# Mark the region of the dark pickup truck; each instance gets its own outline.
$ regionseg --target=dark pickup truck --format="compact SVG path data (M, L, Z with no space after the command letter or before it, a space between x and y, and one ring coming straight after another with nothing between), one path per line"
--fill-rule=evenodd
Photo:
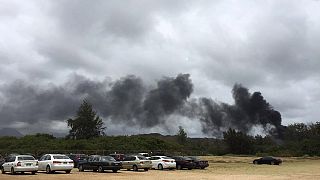
M195 168L200 169L204 169L209 166L209 165L208 161L204 160L201 160L199 157L191 156L188 158L192 159L195 164Z
M192 159L188 158L190 157L180 156L172 156L171 158L175 159L176 163L176 168L179 170L186 168L190 170L195 168L195 164Z
M91 170L100 172L104 172L104 170L111 170L114 172L116 172L122 168L122 163L115 160L113 157L109 156L92 155L87 158L88 159L82 160L80 160L79 163L78 167L79 171Z

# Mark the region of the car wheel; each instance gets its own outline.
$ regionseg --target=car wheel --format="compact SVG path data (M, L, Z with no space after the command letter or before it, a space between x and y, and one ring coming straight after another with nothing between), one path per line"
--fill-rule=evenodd
M276 162L272 161L271 160L270 165L274 165L275 163Z
M133 165L133 171L138 171L138 167L135 165Z
M257 165L259 163L257 161L253 161L253 164Z
M36 174L36 171L32 171L31 174L34 175Z
M104 172L103 167L101 166L98 167L98 172L100 173Z
M117 173L118 170L113 170L112 169L113 173Z
M12 176L13 175L17 173L15 172L13 167L12 167L10 173L11 171Z
M46 168L46 173L48 174L52 173L50 166L48 165Z
M161 164L159 164L158 167L159 170L163 170L163 165Z
M144 171L148 171L150 169L146 168L145 167Z
M182 166L181 165L177 165L177 169L180 170L182 169Z
M188 168L188 170L192 170L192 168Z
M80 172L83 172L84 170L83 165L79 165L78 169L79 169Z
M1 168L1 173L4 174L5 174L4 168L2 166Z

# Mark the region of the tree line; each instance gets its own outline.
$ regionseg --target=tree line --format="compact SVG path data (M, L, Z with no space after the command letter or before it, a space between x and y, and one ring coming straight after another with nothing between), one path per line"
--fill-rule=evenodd
M320 122L312 123L311 124L297 123L286 126L281 138L270 135L264 137L259 135L253 136L231 128L223 133L223 139L205 138L188 138L186 131L180 126L176 135L170 136L164 136L160 134L135 135L129 136L106 136L104 123L94 110L90 103L84 100L77 112L75 117L67 120L67 124L70 129L69 134L64 138L57 138L48 134L43 134L27 135L21 138L11 137L0 137L0 154L19 153L29 153L38 155L44 153L54 152L65 153L84 153L93 154L99 151L105 153L119 152L126 153L130 153L144 151L155 152L167 154L196 155L209 155L240 154L264 156L264 155L285 156L301 156L305 155L316 156L320 156Z

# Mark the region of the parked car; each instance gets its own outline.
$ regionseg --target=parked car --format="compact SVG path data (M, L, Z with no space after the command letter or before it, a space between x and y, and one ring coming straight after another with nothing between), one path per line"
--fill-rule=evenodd
M97 169L99 173L104 172L104 170L111 170L114 172L116 172L122 168L122 163L118 161L116 161L113 157L109 156L92 155L87 158L87 159L79 161L79 168L78 166L79 171L91 170L96 171Z
M38 162L33 156L27 155L12 155L5 158L5 162L1 165L1 168L2 174L9 172L12 174L16 174L16 172L20 172L22 173L26 172L30 172L35 175L38 170Z
M5 160L1 154L0 157L0 169L2 165L5 161Z
M45 154L39 159L39 163L38 170L41 171L46 171L47 174L53 173L56 171L64 171L68 174L70 173L74 166L73 160L71 160L68 156L61 154Z
M145 157L150 157L149 153L143 152L139 153L138 154Z
M273 157L267 156L268 157L264 157L257 159L256 158L253 162L253 164L266 164L275 165L279 165L283 162L281 161L283 160L279 159Z
M128 170L133 169L133 171L138 171L138 169L144 169L144 171L147 171L152 168L152 162L145 157L140 155L127 155L123 161L122 160L122 165L123 169L127 169Z
M69 154L68 157L73 160L74 164L74 167L77 168L78 168L78 165L79 161L84 160L88 158L88 156L84 154Z
M125 155L123 154L110 154L108 155L112 157L117 161L123 161L125 157Z
M152 156L148 159L151 160L152 164L152 168L155 169L163 170L164 169L175 169L176 167L176 163L174 159L164 156Z
M190 157L180 156L174 156L172 157L176 162L176 168L179 170L186 168L190 170L194 168L195 168L195 164L192 159L188 158Z
M194 156L189 156L190 160L191 158L195 164L195 168L202 169L204 169L209 166L209 165L208 161L204 160L202 160L198 157Z

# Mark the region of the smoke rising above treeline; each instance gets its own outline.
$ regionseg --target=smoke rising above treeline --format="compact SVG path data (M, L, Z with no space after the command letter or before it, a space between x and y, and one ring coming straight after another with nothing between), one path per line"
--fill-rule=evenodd
M64 84L60 85L50 84L46 86L35 85L31 83L23 81L16 81L10 84L5 84L0 86L0 121L4 124L16 123L21 127L28 127L28 125L45 124L51 122L62 122L75 115L76 111L83 99L87 99L102 118L107 119L109 123L123 125L124 127L137 126L143 129L157 127L174 126L184 126L179 121L169 122L174 114L177 118L181 117L201 123L202 133L209 136L221 137L223 132L229 128L233 128L248 133L254 128L258 127L268 134L271 133L277 135L281 134L281 114L272 107L264 98L260 92L255 92L251 94L248 89L240 84L235 84L232 90L232 95L234 99L234 104L229 104L215 101L210 97L190 98L194 89L190 74L180 74L175 77L164 77L158 81L154 87L147 86L140 77L129 75L114 81L107 79L101 81L95 80L91 80L83 76L75 75ZM166 132L173 134L177 132Z

